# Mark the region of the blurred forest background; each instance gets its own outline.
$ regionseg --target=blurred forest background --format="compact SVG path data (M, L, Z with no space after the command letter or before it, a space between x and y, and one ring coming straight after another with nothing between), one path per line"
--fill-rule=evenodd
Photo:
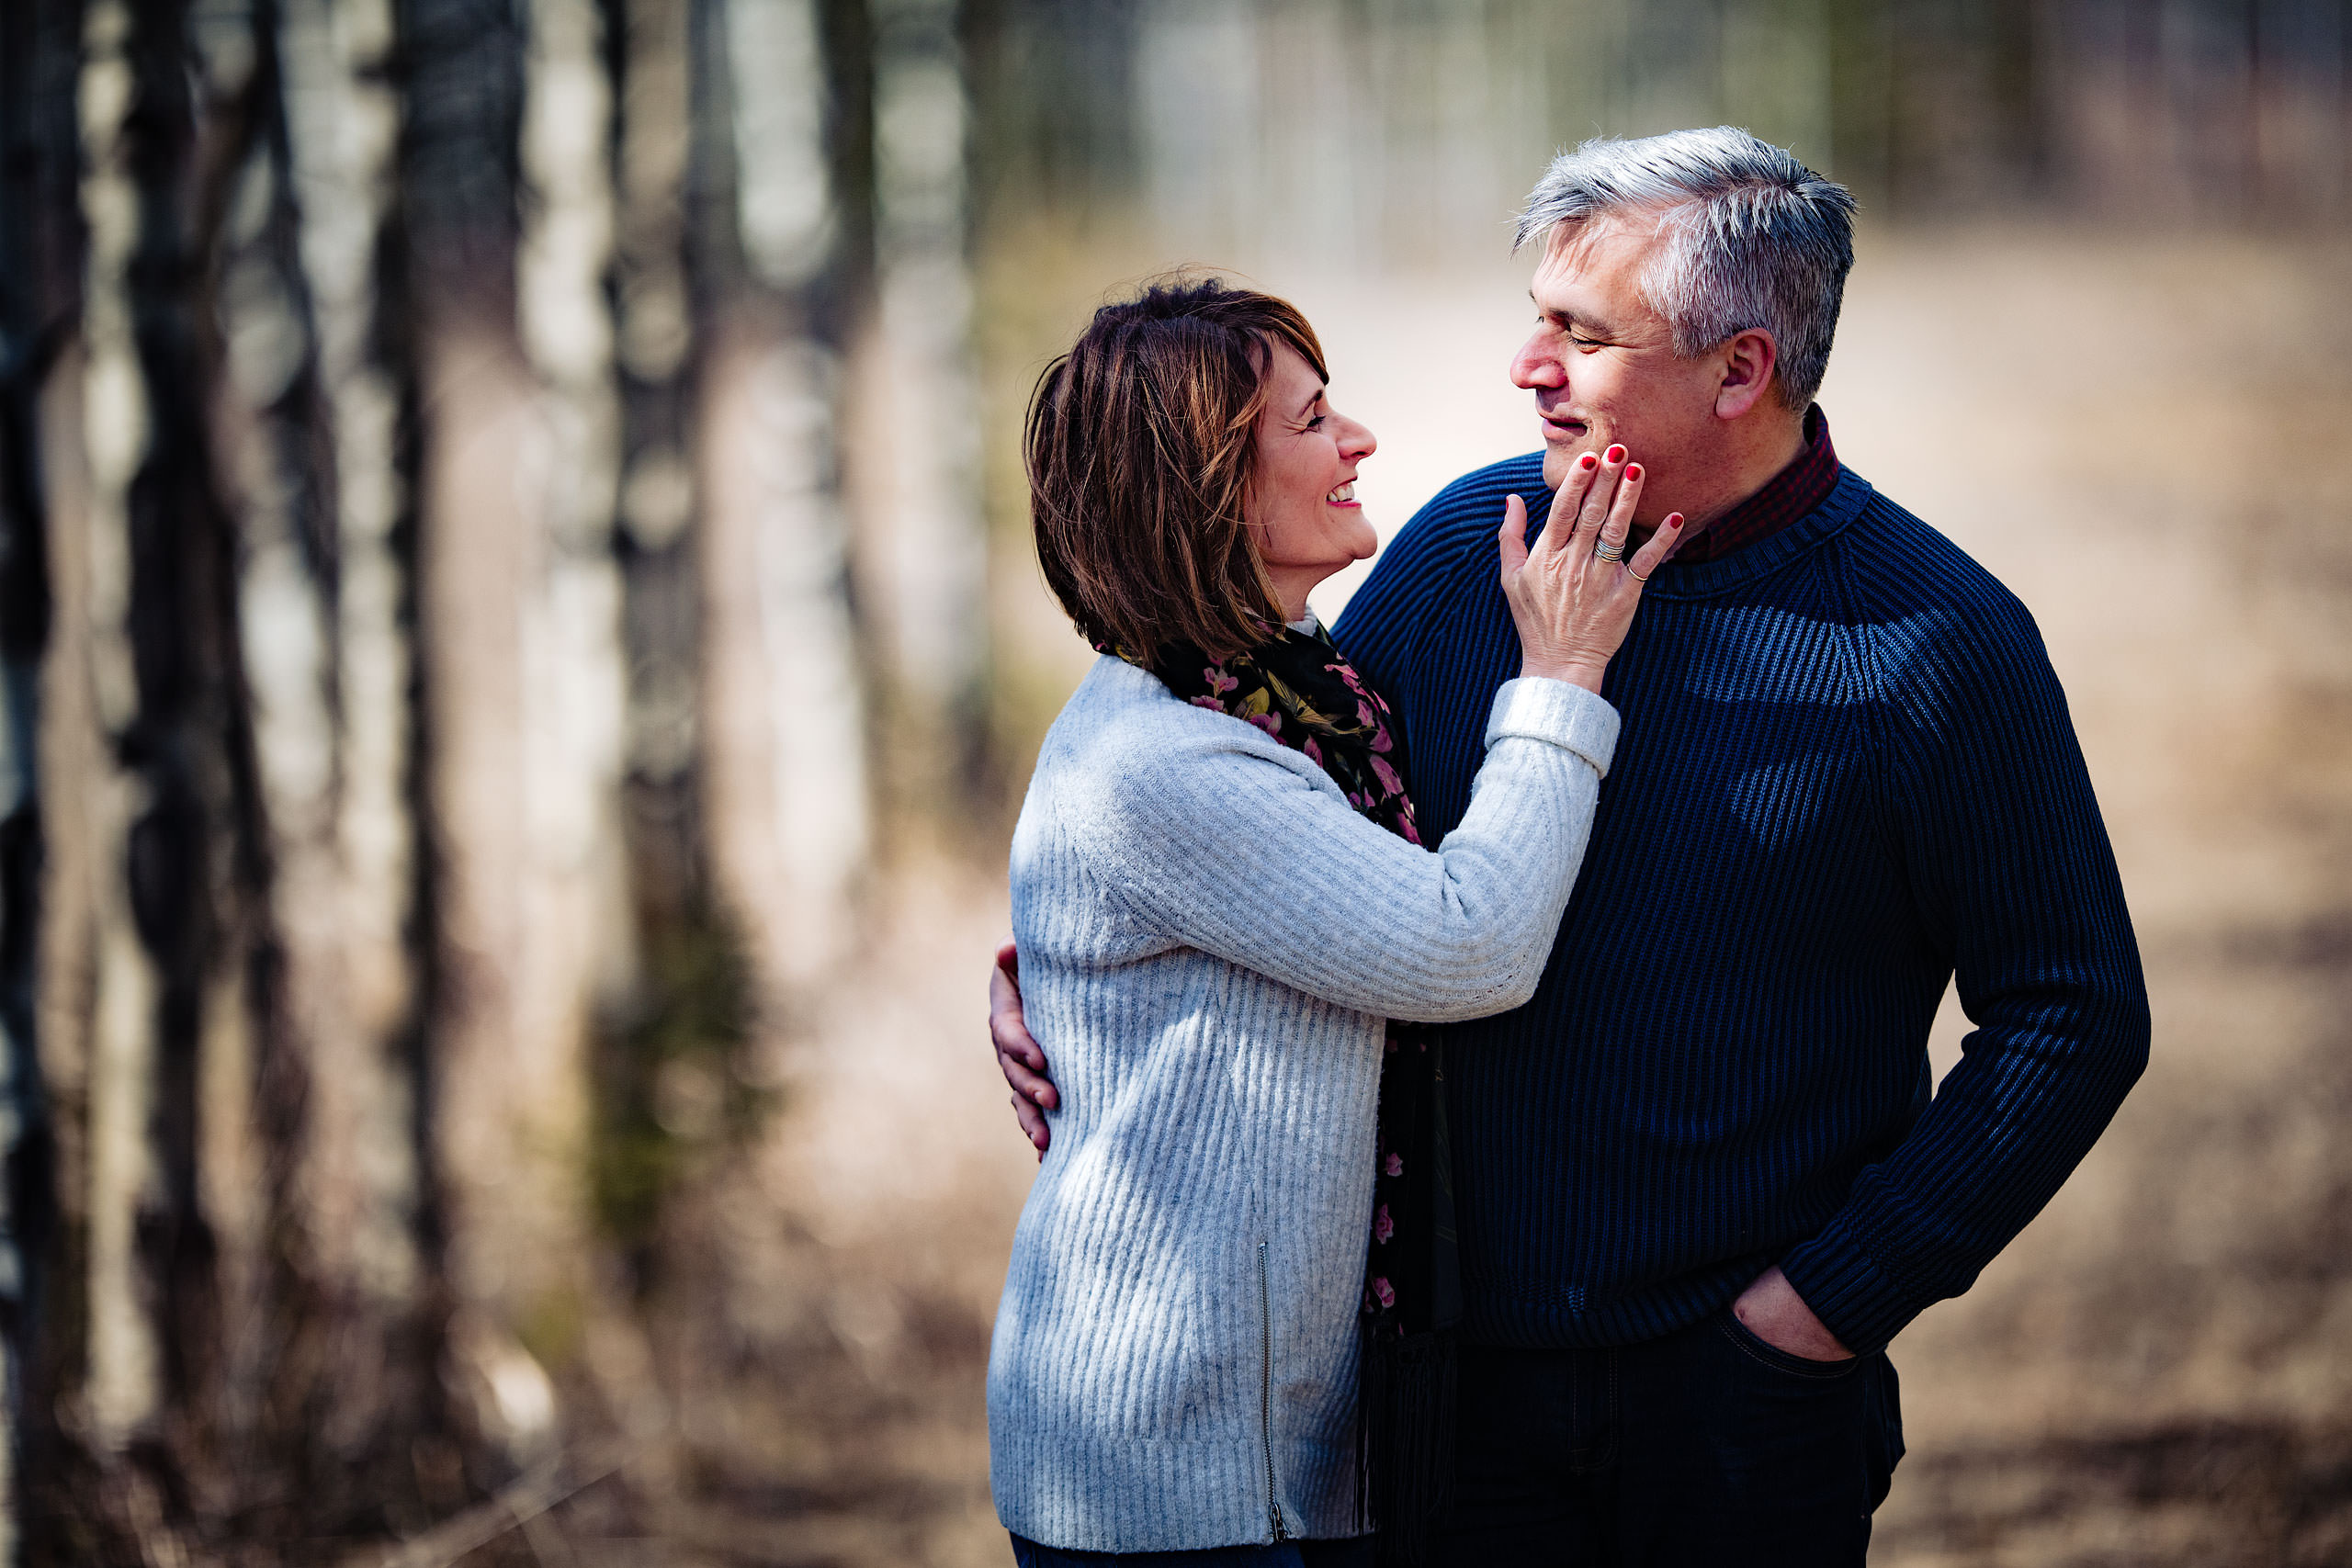
M1504 369L1525 310L1505 219L1552 151L1589 135L1742 122L1857 188L1866 226L1825 402L1846 460L1984 559L2034 607L2068 686L2141 924L2158 1016L2154 1067L2090 1163L1981 1284L1898 1340L1912 1449L1879 1524L1879 1561L1905 1565L2313 1564L2352 1562L2352 3L2318 0L0 0L0 1556L29 1564L967 1564L1006 1560L986 1496L981 1362L1027 1163L983 1042L983 977L1004 918L1004 841L1037 737L1089 657L1036 584L1013 437L1027 385L1108 289L1178 262L1227 266L1305 305L1332 350L1335 398L1384 437L1363 490L1385 534L1455 472L1536 445Z

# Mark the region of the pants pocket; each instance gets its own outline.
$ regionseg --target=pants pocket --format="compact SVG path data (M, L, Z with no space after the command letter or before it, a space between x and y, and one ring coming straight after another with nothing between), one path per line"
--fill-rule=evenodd
M1678 1566L1742 1563L1743 1568L1863 1568L1871 1510L1885 1483L1872 1462L1871 1404L1872 1356L1823 1363L1770 1346L1726 1309L1693 1335L1681 1368L1681 1432L1660 1458L1672 1473L1657 1483L1650 1551L1627 1553L1627 1561Z
M1887 1498L1894 1471L1905 1452L1899 1399L1899 1382L1894 1363L1883 1354L1874 1358L1867 1375L1866 1409L1866 1460L1871 1488L1868 1501L1872 1511Z
M1863 1365L1864 1357L1849 1357L1836 1361L1823 1361L1799 1356L1772 1346L1743 1324L1728 1305L1717 1316L1717 1327L1724 1337L1746 1356L1768 1367L1794 1377L1831 1382L1850 1377Z

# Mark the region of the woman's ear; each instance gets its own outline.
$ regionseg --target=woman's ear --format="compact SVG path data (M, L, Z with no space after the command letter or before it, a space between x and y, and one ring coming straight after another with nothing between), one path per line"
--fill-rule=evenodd
M1747 415L1769 392L1777 361L1777 344L1768 330L1751 327L1734 335L1720 350L1722 371L1713 410L1720 419L1734 420Z

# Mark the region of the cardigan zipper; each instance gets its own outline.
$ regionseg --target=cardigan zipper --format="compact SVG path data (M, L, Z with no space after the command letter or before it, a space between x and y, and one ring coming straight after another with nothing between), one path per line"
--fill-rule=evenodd
M1261 1438L1266 1475L1269 1518L1275 1542L1291 1539L1279 1504L1271 1422L1271 1318L1267 1243L1261 1238L1257 1248L1258 1282L1261 1300Z

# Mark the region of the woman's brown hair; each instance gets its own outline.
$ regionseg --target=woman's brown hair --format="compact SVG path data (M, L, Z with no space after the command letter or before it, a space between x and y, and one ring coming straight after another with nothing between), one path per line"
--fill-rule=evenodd
M1243 516L1273 345L1287 344L1329 379L1319 343L1303 314L1286 301L1209 278L1176 277L1151 281L1136 299L1102 306L1073 347L1041 375L1027 411L1024 445L1036 547L1046 581L1089 641L1148 662L1165 643L1187 643L1219 660L1262 642L1283 622L1282 609Z

